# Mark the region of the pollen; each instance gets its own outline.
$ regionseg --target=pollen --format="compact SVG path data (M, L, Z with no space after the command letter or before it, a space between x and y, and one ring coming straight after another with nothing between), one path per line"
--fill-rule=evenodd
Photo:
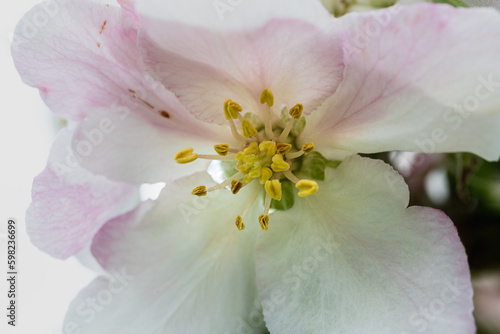
M302 147L302 151L306 154L307 154L313 151L315 147L314 148L314 143L311 142L311 143L304 144Z
M259 149L261 152L265 152L267 156L273 156L276 152L276 142L272 141L264 141L259 144Z
M301 180L297 182L295 186L299 189L298 196L301 197L305 197L314 194L318 191L319 187L317 183L315 181L309 180Z
M282 190L280 181L275 179L276 180L269 181L269 180L265 182L265 187L266 193L270 195L273 199L280 201L282 196Z
M275 154L272 159L272 162L271 167L274 172L278 172L287 171L290 167L290 165L288 163L283 160L283 156L280 154Z
M234 180L232 180L231 183L231 191L233 194L237 194L241 189L244 185L244 183L240 181Z
M265 184L267 180L269 180L273 174L272 170L270 168L266 167L265 167L260 170L259 184Z
M222 156L227 156L227 155L229 151L229 145L225 144L217 144L219 145L214 145L214 148L217 153Z
M192 190L192 195L195 195L199 197L207 195L207 190L205 186L198 186Z
M261 214L259 217L259 222L262 230L268 230L269 226L269 215L267 214Z
M276 145L277 152L278 154L285 155L292 147L292 145L290 144L284 143L280 143Z
M257 131L253 125L247 120L243 120L242 123L242 129L243 135L244 137L249 138L255 136L257 133Z
M290 116L296 120L300 119L302 115L303 107L303 105L302 104L298 104L291 108L289 112Z
M274 104L274 97L270 89L269 88L265 88L262 92L261 94L260 101L261 104L266 104L270 107L272 107Z
M240 231L245 229L245 226L243 222L242 221L242 217L238 215L236 219L235 220L235 224L238 230Z
M174 159L177 163L182 164L184 164L189 163L194 161L198 158L198 154L194 153L193 152L194 148L186 148L182 150L181 150L175 154Z
M242 111L242 107L237 103L232 101L231 99L227 99L224 104L224 112L226 120L233 119L237 119L238 117L238 113Z

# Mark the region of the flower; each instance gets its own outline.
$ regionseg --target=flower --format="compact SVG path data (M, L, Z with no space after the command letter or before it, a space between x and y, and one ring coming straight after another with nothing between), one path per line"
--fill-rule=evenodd
M84 212L97 212L100 219L80 235L108 275L97 278L76 297L66 316L65 331L81 333L273 333L472 333L475 329L472 317L472 292L466 256L452 222L441 212L425 207L408 207L408 189L400 175L385 163L355 155L392 150L435 152L470 151L490 160L499 159L500 143L496 137L500 126L497 55L500 18L496 11L483 9L458 10L449 6L424 4L332 18L318 1L140 1L133 9L126 0L126 10L92 1L69 1L57 8L57 14L41 29L33 30L33 21L50 6L39 5L27 14L16 30L13 53L18 70L26 83L39 88L48 106L73 124L59 145L69 143L80 168L88 174L83 184L108 184L111 188L130 185L131 194L143 183L167 182L157 200L138 203L110 191L111 203L100 206L85 205L95 198L82 197ZM209 160L229 160L235 174L219 186L206 171L216 165ZM32 228L32 238L40 237L46 243L62 235L36 234L43 228ZM270 198L281 204L286 198L294 200L272 214ZM59 174L63 185L73 182L76 172ZM65 171L64 159L59 158L47 168ZM67 231L80 231L85 221L70 222ZM43 217L34 216L29 222L32 227L43 226ZM58 196L50 192L34 200L31 210L43 199ZM471 33L479 23L484 28L480 36ZM300 192L288 186L296 182Z

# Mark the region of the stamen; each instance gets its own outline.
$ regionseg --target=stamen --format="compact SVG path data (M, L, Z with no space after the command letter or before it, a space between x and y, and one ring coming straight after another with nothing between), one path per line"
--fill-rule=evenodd
M210 160L229 161L234 161L235 159L234 155L228 156L210 155L205 155L199 154L197 158Z
M270 195L266 193L264 207L264 214L268 215L269 213L270 208L271 200L272 199Z
M233 194L237 194L241 189L244 185L244 183L240 181L234 180L234 178L231 182L231 191Z
M298 104L291 108L289 112L289 113L292 118L296 120L300 119L302 115L303 107L303 105L302 104Z
M261 184L265 184L268 179L273 175L273 173L271 169L267 167L265 167L260 170L261 174L259 178L260 185Z
M313 151L314 149L314 143L309 143L305 144L302 146L302 150L286 154L287 159L289 159L291 160L299 157L303 155L303 154L307 154Z
M266 193L270 195L273 199L280 201L282 196L282 190L280 181L275 179L276 180L269 181L269 180L265 182L265 187Z
M192 195L195 195L199 197L204 196L207 194L207 190L205 186L198 186L192 190Z
M261 104L266 104L266 102L269 107L272 107L274 103L274 97L270 89L269 88L265 88L262 92L261 94L260 101Z
M307 143L302 146L302 152L303 150L305 154L307 154L311 152L315 149L314 144L312 141L311 143Z
M174 159L177 163L182 164L184 164L189 163L194 161L198 158L198 154L194 153L193 152L193 148L186 148L182 150L175 154Z
M296 120L300 119L303 110L303 106L302 104L298 104L294 106L294 107L290 109L289 113L292 118L288 121L286 125L279 138L280 142L284 141L288 136L292 128L295 121Z
M233 120L231 117L228 121L229 121L230 126L232 134L237 140L241 141L245 141L246 139L246 138L239 134L238 130L237 130Z
M250 200L244 210L241 216L244 218L251 208L257 199L260 193L262 188L260 186L256 186L253 188L255 188L254 192L252 195Z
M280 143L276 145L277 153L282 154L280 155L284 155L293 147L291 146L293 145L284 143Z
M245 226L243 222L242 221L242 217L241 217L238 215L235 221L236 226L238 229L240 231L245 229Z
M249 144L249 146L244 149L243 152L244 155L254 154L258 154L259 152L259 146L257 142L253 142Z
M261 104L267 104L267 114L264 120L265 128L265 132L268 139L273 139L274 136L271 121L272 123L271 115L271 111L270 106L271 108L274 104L274 97L270 89L269 88L265 88L261 94L260 100Z
M266 155L269 156L273 156L276 152L276 142L272 141L264 141L259 144L259 148L261 152L266 152Z
M318 184L314 181L310 180L300 180L300 181L296 183L296 187L300 190L298 194L299 197L305 197L313 194L317 192L319 188Z
M237 119L238 117L238 113L242 111L242 107L237 103L232 101L231 99L227 99L224 103L224 112L226 119L226 120L233 119Z
M261 214L259 217L259 222L262 230L268 230L269 226L269 215L267 214Z
M231 184L232 180L234 180L240 178L244 175L242 172L238 172L223 182L208 189L207 188L207 192L210 192L216 190L221 189Z
M283 173L288 179L294 183L298 183L299 181L299 179L289 170Z
M227 155L229 152L229 145L225 144L217 144L219 145L214 145L214 148L217 153L222 156L227 156Z
M286 158L290 160L296 159L297 158L303 155L304 153L304 151L302 150L298 151L289 153L286 154Z
M288 170L290 167L290 165L286 162L283 160L283 156L281 154L277 154L273 156L272 161L271 167L274 172L280 172Z
M257 133L257 131L253 125L247 120L243 120L242 124L242 128L243 136L247 138L249 138L255 136Z

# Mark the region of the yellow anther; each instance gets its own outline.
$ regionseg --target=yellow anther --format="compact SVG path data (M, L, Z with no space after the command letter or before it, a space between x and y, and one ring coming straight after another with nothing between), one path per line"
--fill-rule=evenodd
M291 146L293 145L284 143L280 143L276 145L277 153L279 154L284 155L293 147Z
M274 103L274 97L270 89L269 88L265 88L261 94L260 101L261 105L262 104L268 103L266 104L270 107L272 107Z
M273 156L272 161L271 167L274 172L280 172L288 170L290 167L290 165L286 162L283 160L283 156L281 154L277 154Z
M243 182L235 180L232 180L231 183L231 191L233 194L237 194L243 186L244 185Z
M224 103L224 111L225 117L228 121L231 117L233 119L237 119L238 117L238 113L242 111L242 107L237 103L232 101L231 99L227 99Z
M256 178L260 176L261 174L261 168L259 167L255 167L257 168L253 167L255 168L251 169L248 175L251 178Z
M243 136L247 138L249 138L255 136L257 133L257 131L253 125L247 120L243 120L242 123L242 128Z
M219 145L214 145L214 148L217 153L222 156L226 156L228 154L229 150L229 145L225 144L217 144Z
M207 190L205 186L198 186L192 190L192 195L195 195L200 197L203 196L207 195Z
M242 223L242 218L238 215L235 221L236 226L240 231L245 229L245 226L243 222Z
M315 147L314 148L314 143L310 142L312 143L307 143L302 146L302 151L307 154L313 151Z
M268 179L273 175L273 173L271 169L267 167L265 167L260 170L260 172L261 172L259 180L260 184L265 184Z
M244 180L246 183L250 183L252 180L252 178L250 174L246 174L248 175L245 175Z
M257 142L252 142L250 145L243 150L243 154L245 155L254 154L258 154L259 152L259 144L258 146Z
M182 150L181 150L175 154L174 159L177 163L182 164L184 164L189 163L194 161L198 158L198 154L194 153L193 152L193 148L186 148Z
M291 108L289 112L290 116L291 116L296 120L301 118L303 109L303 105L302 104L298 104Z
M269 156L273 156L276 152L276 142L272 141L264 141L259 144L259 148L261 152L266 152L266 155Z
M265 182L265 189L268 195L269 194L273 199L277 200L281 200L282 194L281 183L277 179L270 181L269 180Z
M268 230L269 224L269 215L265 214L261 214L259 217L259 222L262 230Z
M319 188L318 184L314 181L310 180L300 180L300 181L296 183L296 187L300 190L298 194L299 197L305 197L313 194L317 192Z

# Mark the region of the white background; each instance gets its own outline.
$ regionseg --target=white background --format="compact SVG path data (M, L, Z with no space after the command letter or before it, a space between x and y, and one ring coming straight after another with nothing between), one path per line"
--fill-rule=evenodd
M25 211L29 205L32 180L45 166L51 144L56 133L58 120L54 118L44 105L36 89L23 84L14 67L10 52L10 40L16 24L21 19L22 15L38 2L34 0L16 0L3 3L0 13L0 177L0 233L5 233L8 217L15 217L18 222L19 261L18 302L18 320L16 328L7 325L6 246L4 242L0 247L0 333L5 334L15 333L30 334L61 334L62 321L69 303L79 290L91 281L95 274L82 266L74 259L63 261L54 259L32 246L25 231Z

